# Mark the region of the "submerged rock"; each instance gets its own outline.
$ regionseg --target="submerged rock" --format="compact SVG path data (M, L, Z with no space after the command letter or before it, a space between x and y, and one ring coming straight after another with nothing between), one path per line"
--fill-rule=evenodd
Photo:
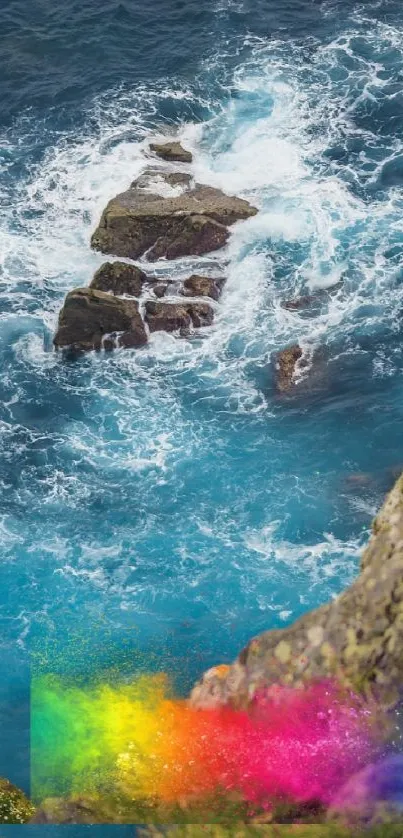
M239 220L246 219L256 214L257 210L244 200L226 195L218 189L197 184L194 188L173 197L165 197L136 187L130 189L111 200L104 211L98 227L92 237L92 248L118 256L135 259L144 254L151 261L164 257L170 259L188 255L200 255L218 249L226 243L229 233L227 228Z
M401 697L403 673L403 478L401 476L388 496L373 525L373 534L362 558L360 574L353 584L334 600L305 615L285 629L269 631L253 639L240 654L233 666L210 669L194 688L191 697L192 704L199 707L214 706L229 704L236 707L248 707L259 690L277 684L298 687L308 682L334 677L365 696L372 695L382 709L394 707Z
M133 300L122 299L101 291L90 288L78 288L68 293L59 316L58 328L54 340L54 345L58 348L69 347L76 351L86 351L101 348L104 337L116 333L126 333L125 339L131 341L130 345L139 347L147 343L147 336L143 322L139 313L138 303ZM122 345L127 345L122 336L121 341Z
M150 143L150 150L160 158L166 161L174 162L191 163L193 158L191 152L183 148L183 147L179 141L170 141L162 144L156 143Z
M294 311L306 310L320 302L320 297L317 293L316 295L308 295L297 297L287 300L281 301L281 307L287 310Z
M202 276L194 274L188 278L183 282L182 295L187 296L207 296L217 301L221 295L225 282L225 278L215 278Z
M0 778L0 823L6 825L15 825L28 823L34 814L35 808L21 790L6 779Z
M95 274L90 286L93 289L105 292L110 292L114 295L128 295L136 297L140 297L143 286L148 280L147 274L135 265L117 261L104 263Z
M150 301L146 302L146 321L151 332L160 331L174 332L179 330L183 334L187 334L191 327L198 328L210 325L213 321L214 313L212 307L206 303L161 303Z

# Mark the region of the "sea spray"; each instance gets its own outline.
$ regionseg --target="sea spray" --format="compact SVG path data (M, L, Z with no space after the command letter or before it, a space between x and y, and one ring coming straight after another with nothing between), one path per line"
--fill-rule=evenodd
M228 707L199 710L173 695L168 678L162 674L141 676L123 684L100 683L81 687L52 676L35 678L32 690L32 792L36 801L55 795L97 795L117 793L133 801L149 800L169 804L206 798L219 792L224 796L235 793L254 807L270 808L274 799L301 801L317 800L326 804L348 777L370 761L376 751L376 738L370 712L354 694L343 691L333 682L316 683L302 690L279 687L258 695L249 713Z

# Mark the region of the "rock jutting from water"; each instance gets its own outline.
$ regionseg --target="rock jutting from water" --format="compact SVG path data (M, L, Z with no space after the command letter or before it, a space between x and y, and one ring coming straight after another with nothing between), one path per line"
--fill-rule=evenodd
M192 153L184 148L179 141L171 141L164 143L150 143L150 150L164 161L172 162L191 163L193 158Z
M384 710L394 707L401 697L403 672L403 477L399 477L374 522L372 536L362 556L361 571L357 579L333 601L303 616L286 629L268 631L251 640L232 665L215 667L208 671L194 688L191 695L191 703L198 707L228 705L239 708L247 708L258 691L274 684L298 687L313 680L336 678L346 685L366 696L371 695Z
M295 387L295 378L297 366L303 355L301 347L297 344L293 345L277 352L273 354L273 362L275 374L275 384L276 388L279 393L289 393Z
M224 277L208 277L195 274L184 280L181 292L182 296L192 297L194 296L209 297L217 302L222 293L225 282L226 281Z
M169 171L154 165L147 167L133 182L128 190L111 200L104 211L99 225L92 237L92 247L113 256L134 259L144 255L150 262L159 259L175 259L182 256L200 256L223 247L228 239L230 225L255 215L258 211L243 199L229 196L215 188L194 183L190 172ZM74 351L112 349L116 346L141 347L147 343L147 333L137 301L125 297L141 298L145 292L155 297L145 302L145 321L150 332L158 331L179 332L183 336L193 329L211 325L214 315L214 309L207 303L168 302L159 305L154 301L170 292L185 297L208 297L216 302L220 298L225 281L225 277L211 277L194 274L184 280L170 276L168 280L150 277L136 265L125 261L108 261L97 270L89 287L75 289L68 294L61 311L54 343L56 348L70 348ZM152 144L152 150L165 160L191 161L191 155L174 142L161 146Z
M173 332L178 331L182 334L188 334L192 327L199 328L210 325L213 322L214 314L213 308L207 303L196 302L188 303L175 303L146 301L146 314L145 319L151 332L160 331Z
M198 184L172 197L166 197L139 187L136 180L135 185L111 200L103 212L99 225L92 236L91 243L93 248L107 254L134 259L145 256L149 262L160 258L175 259L184 256L199 256L223 247L229 238L229 227L237 221L252 217L258 211L245 200L229 196L215 188Z
M104 263L96 272L90 284L90 288L100 291L109 292L116 296L120 296L127 295L137 297L141 295L143 287L147 282L153 282L148 278L146 273L134 265L122 262L117 261Z
M125 299L91 288L78 288L67 294L64 304L59 316L58 328L54 340L55 348L62 348L69 347L75 351L99 350L107 338L107 349L112 348L115 343L114 337L117 332L121 334L117 341L121 345L129 345L139 347L147 343L147 334L139 310L138 301Z

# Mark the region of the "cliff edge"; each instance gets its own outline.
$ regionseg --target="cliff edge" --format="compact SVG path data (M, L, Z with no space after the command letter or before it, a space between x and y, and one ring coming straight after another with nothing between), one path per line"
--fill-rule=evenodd
M384 709L391 708L398 702L403 682L403 475L387 497L373 524L372 536L362 556L360 574L353 584L332 601L305 615L285 629L268 631L252 639L231 666L222 665L210 669L194 687L190 700L195 707L208 707L227 704L239 708L246 708L260 689L276 684L299 686L312 679L337 678L343 683L379 701Z

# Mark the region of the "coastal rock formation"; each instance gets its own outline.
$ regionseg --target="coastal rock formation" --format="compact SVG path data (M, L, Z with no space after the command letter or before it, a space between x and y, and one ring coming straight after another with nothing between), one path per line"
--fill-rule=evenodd
M128 345L127 340L130 345L139 347L147 343L147 336L143 322L139 313L138 304L135 300L122 299L92 288L78 288L68 293L59 316L58 328L54 340L54 345L58 348L70 347L74 351L100 350L105 336L117 333L123 333L120 341L121 345ZM108 348L112 348L109 341Z
M168 289L169 285L169 283L163 282L159 283L156 283L153 287L153 291L154 295L158 298L162 298L166 293Z
M229 233L226 227L210 218L197 215L191 215L184 218L178 228L171 228L165 235L161 235L147 253L147 258L150 262L160 258L173 259L188 255L198 256L219 249L225 245L229 237Z
M218 300L221 295L225 282L225 278L215 278L202 276L194 274L188 278L183 282L182 295L190 297L193 296L209 297L216 301Z
M133 181L130 188L148 190L149 192L158 189L159 184L164 184L174 188L180 187L183 189L189 189L193 178L190 173L182 172L168 172L161 168L151 167L147 167L138 178Z
M334 677L366 696L373 696L383 708L392 708L401 697L403 672L403 477L400 477L374 522L372 536L362 558L360 574L354 583L334 600L307 614L285 629L269 631L251 640L232 666L219 666L209 670L194 688L190 698L194 706L205 707L229 704L235 707L248 707L259 690L274 684L301 686L310 680Z
M0 778L0 823L10 825L24 824L30 821L34 812L34 807L21 790L6 779Z
M295 378L296 366L298 362L302 357L303 353L301 348L297 343L274 354L273 358L275 373L275 382L276 388L279 393L289 393L295 385Z
M166 161L173 162L191 163L193 158L191 152L183 148L183 147L179 141L171 141L162 144L156 143L150 143L150 150L157 156Z
M244 200L226 195L218 189L198 184L193 188L173 197L165 197L138 187L138 180L135 186L111 200L103 212L99 225L92 237L92 248L117 256L135 259L145 254L148 260L153 261L162 257L169 259L190 255L200 255L221 248L227 241L229 233L227 228L239 220L246 219L256 214L257 210Z
M143 286L148 280L147 274L135 265L117 261L104 263L95 274L90 286L93 289L105 292L111 292L114 296L125 295L139 297L142 291Z
M146 315L145 319L151 332L160 331L174 332L179 330L183 334L187 334L192 327L198 328L210 325L213 321L214 313L212 307L206 303L162 303L151 301L147 301L146 306Z
M287 310L294 311L299 311L308 309L313 306L319 303L322 295L316 294L314 295L306 295L292 298L292 299L281 301L281 307Z

